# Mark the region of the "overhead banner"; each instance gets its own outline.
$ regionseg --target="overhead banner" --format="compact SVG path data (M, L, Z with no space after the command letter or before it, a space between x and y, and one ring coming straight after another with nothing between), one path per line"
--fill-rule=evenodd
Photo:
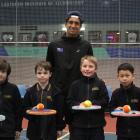
M65 16L68 12L73 10L77 10L81 12L86 22L91 23L140 23L140 4L139 0L0 0L0 25L37 25L50 24L54 24L63 23L64 21Z
M30 0L25 1L21 0L15 1L11 1L10 0L6 1L0 2L0 7L14 7L18 6L19 7L32 7L36 6L38 7L42 6L40 7L45 6L45 7L48 6L64 6L68 5L71 6L69 5L76 6L82 6L84 4L85 0L54 0L56 1L50 0L43 0L35 1L37 0L32 0L28 1Z

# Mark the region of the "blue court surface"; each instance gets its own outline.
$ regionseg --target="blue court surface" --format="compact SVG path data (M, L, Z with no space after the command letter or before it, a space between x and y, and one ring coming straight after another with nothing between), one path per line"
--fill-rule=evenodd
M105 140L116 140L117 139L115 134L113 133L105 133ZM26 131L22 131L21 135L20 140L28 140L26 137ZM63 136L57 139L60 140L69 140L69 134L68 133Z

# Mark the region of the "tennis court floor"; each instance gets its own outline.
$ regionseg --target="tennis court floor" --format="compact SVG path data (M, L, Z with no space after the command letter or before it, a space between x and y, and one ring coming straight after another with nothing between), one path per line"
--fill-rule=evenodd
M116 140L117 139L115 134L113 133L105 133L105 140ZM28 140L26 137L26 131L22 131L20 140ZM69 140L69 134L68 133L58 139L59 140Z

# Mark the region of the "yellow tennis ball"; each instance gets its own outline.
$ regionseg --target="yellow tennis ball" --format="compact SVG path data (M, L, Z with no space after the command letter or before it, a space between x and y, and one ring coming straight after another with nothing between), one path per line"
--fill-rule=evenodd
M91 107L92 106L92 102L89 100L87 100L83 102L83 105L86 107Z

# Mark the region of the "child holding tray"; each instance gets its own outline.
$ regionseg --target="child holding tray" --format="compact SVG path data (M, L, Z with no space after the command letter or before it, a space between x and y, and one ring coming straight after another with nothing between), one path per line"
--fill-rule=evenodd
M70 112L71 112L70 129L70 140L104 140L104 132L103 128L106 124L104 112L105 112L105 107L107 107L109 99L107 89L104 82L98 77L96 72L97 68L97 62L94 56L85 56L81 58L80 70L82 74L82 78L72 83L69 92L67 99L67 103L69 107ZM92 110L83 110L83 106L82 105L83 103L87 105L87 107L90 103L90 101L93 105L97 105L102 107L100 109ZM73 110L72 107L77 105L81 105L81 110Z
M57 134L60 135L62 131L62 130L65 126L65 124L63 120L64 102L64 99L62 95L61 93L60 95L60 90L53 85L50 81L51 73L51 65L49 62L43 61L41 61L37 63L35 67L35 72L37 80L37 81L32 87L28 89L23 101L24 115L25 118L29 120L27 131L27 136L29 139L30 140L56 140L57 138ZM38 116L26 114L26 110L32 109L34 111L38 103L42 103L43 104L45 109L52 109L56 110L57 113L55 115L45 116Z
M0 140L13 140L18 139L20 138L20 134L22 129L22 117L21 110L22 102L20 94L18 88L15 84L11 83L8 78L9 78L11 72L11 68L10 64L5 60L6 59L0 58Z
M123 63L119 65L117 71L118 75L118 79L120 82L120 88L117 89L113 92L112 97L110 102L110 106L111 112L114 110L118 110L123 108L124 105L129 105L133 111L134 110L140 111L140 88L136 87L133 82L134 78L134 68L131 64L127 63ZM123 117L119 116L121 117L117 117L116 132L117 136L117 140L140 140L140 117Z

